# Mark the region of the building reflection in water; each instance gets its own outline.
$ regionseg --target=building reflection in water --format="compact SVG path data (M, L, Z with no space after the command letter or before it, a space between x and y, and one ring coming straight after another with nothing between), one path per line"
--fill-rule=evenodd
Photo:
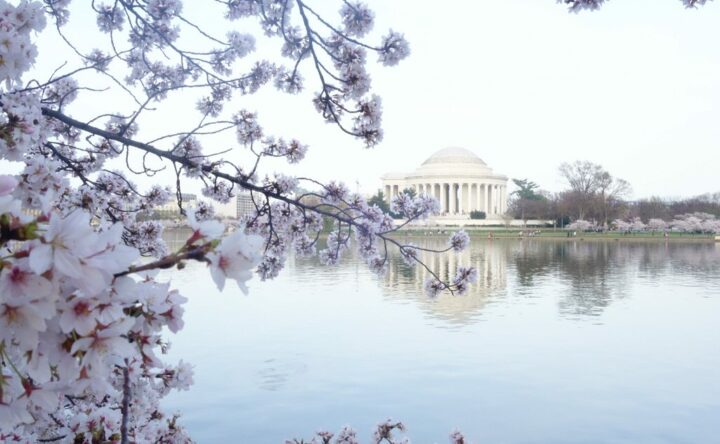
M351 252L335 267L321 266L316 258L288 258L280 279L312 281L314 285L333 285L339 279L354 279L358 284L369 279L379 283L384 297L395 302L416 304L428 318L443 321L448 327L469 324L481 319L483 310L493 302L512 303L513 298L554 298L561 316L569 318L599 316L613 301L631 296L632 287L637 282L653 283L671 276L675 281L702 279L709 293L720 291L720 244L689 242L633 242L530 239L497 239L473 238L470 248L460 253L420 253L421 260L442 279L451 280L458 266L474 266L478 271L478 281L463 295L442 294L435 298L428 297L424 291L424 283L431 275L424 267L405 265L396 249L391 249L387 273L379 278L372 274L358 255ZM413 243L425 248L445 249L448 236L413 237L399 239L405 243ZM164 237L172 251L181 246L190 234L188 230L167 230ZM198 278L181 273L174 280Z
M439 253L422 252L419 256L423 263L440 278L447 281L454 277L457 267L462 266L472 266L478 270L478 281L470 286L466 294L460 295L451 295L445 292L434 298L428 297L424 290L424 282L433 275L427 269L419 265L409 266L404 263L396 250L391 253L388 270L382 282L384 293L391 299L401 301L411 301L419 305L422 310L432 317L454 324L466 324L478 318L486 304L494 299L505 295L507 283L507 247L507 242L500 245L483 242L473 242L471 247L460 253L451 252ZM413 239L407 240L421 247L440 250L447 247L447 238L434 237L417 240Z

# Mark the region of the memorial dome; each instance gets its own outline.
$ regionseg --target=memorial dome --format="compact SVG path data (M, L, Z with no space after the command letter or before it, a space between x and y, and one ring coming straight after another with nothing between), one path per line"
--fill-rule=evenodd
M447 147L436 152L424 161L422 165L445 163L475 163L483 165L487 164L474 153L464 148L458 147Z

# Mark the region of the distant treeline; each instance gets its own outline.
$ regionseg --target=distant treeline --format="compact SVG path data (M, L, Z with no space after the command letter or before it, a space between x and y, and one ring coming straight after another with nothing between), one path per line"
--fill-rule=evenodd
M526 179L512 179L518 189L510 195L509 210L510 216L521 220L540 219L553 220L559 226L564 226L577 220L590 221L598 227L609 227L613 221L621 220L632 221L639 219L646 223L652 219L658 219L670 222L683 215L701 213L720 217L720 193L707 194L690 198L676 199L653 197L631 201L627 199L633 189L627 181L613 176L601 166L590 162L573 162L561 164L559 172L567 184L567 189L557 193L542 191L536 183Z
M634 201L627 204L628 210L628 216L632 218L638 217L645 221L655 218L668 221L681 214L701 213L705 213L720 217L720 193L713 193L686 199L673 200L656 197Z

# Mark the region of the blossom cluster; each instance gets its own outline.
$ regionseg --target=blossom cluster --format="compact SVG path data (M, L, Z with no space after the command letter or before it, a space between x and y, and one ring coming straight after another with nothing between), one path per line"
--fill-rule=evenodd
M589 221L582 219L578 219L573 222L565 226L567 229L572 230L583 231L587 231L592 230L597 228L597 224L595 222Z
M263 238L237 231L219 240L226 228L213 219L199 220L192 215L193 233L181 250L154 263L139 265L140 250L124 242L122 223L91 225L91 214L79 208L65 215L59 212L49 212L34 218L21 211L21 200L14 195L20 182L12 176L0 176L0 244L7 250L0 260L0 429L0 440L20 440L63 439L76 442L114 441L119 440L121 417L127 415L129 425L128 436L139 442L189 442L189 438L176 422L176 417L163 415L158 401L172 389L187 389L192 382L192 368L183 362L173 367L163 363L159 357L169 346L162 336L163 328L175 333L183 327L183 305L187 300L167 283L156 280L151 271L191 259L207 261L213 278L222 290L226 278L234 279L243 290L260 258ZM131 397L126 411L122 411L125 397Z
M716 218L714 215L705 213L692 213L675 216L673 220L668 225L675 231L693 233L720 234L720 219Z
M618 219L614 220L611 224L613 230L621 232L664 232L671 231L687 233L708 234L716 234L720 233L720 220L715 215L699 212L693 213L677 215L670 222L657 218L650 218L647 223L643 222L641 218L635 217L630 220ZM580 220L568 225L568 228L584 231L596 228L596 225L591 222Z
M296 93L305 85L299 70L306 59L319 74L320 86L314 104L323 117L372 147L382 139L380 98L372 94L366 67L368 54L376 54L379 62L390 67L409 55L409 46L401 34L391 30L376 47L361 41L373 27L374 13L361 2L341 2L339 27L332 26L302 0L224 0L226 19L255 17L268 36L282 39L282 55L291 60L287 67L263 60L243 65L256 46L255 36L233 30L220 38L195 26L180 0L92 3L96 27L108 37L105 49L76 47L61 29L71 24L69 0L22 1L16 5L0 0L0 161L13 163L18 174L0 177L0 442L191 442L175 416L164 413L158 402L172 390L186 390L192 382L192 367L185 362L169 365L162 359L169 346L164 334L182 329L185 298L156 276L157 269L182 268L186 261L202 261L220 290L230 278L245 292L253 274L267 280L279 275L289 254L316 255L325 263L335 264L352 243L375 272L387 270L387 246L399 247L409 265L421 265L415 246L401 244L389 235L398 228L389 216L341 183L323 184L282 174L259 174L262 159L280 157L292 164L303 160L309 148L300 141L266 135L254 111L227 109L235 96L251 94L270 81L285 92ZM199 120L197 127L148 140L144 116L174 93L202 90L196 104ZM21 83L39 54L32 38L46 26L46 16L55 22L56 29L79 57L76 68L61 67L49 80ZM104 109L93 117L75 101L87 93L86 71L138 106L129 110ZM174 200L192 230L181 249L172 252L163 241L163 224L149 219L155 209ZM256 157L249 169L205 149L204 136L233 131L238 144ZM241 189L249 193L256 209L230 228L215 219L212 202L227 203ZM438 210L436 200L420 195L393 204L409 220L421 219ZM151 178L169 166L177 173L173 189L163 184L139 187L133 175ZM188 209L181 192L188 182L195 184L206 200ZM212 48L202 51L185 48L181 33L192 33ZM461 291L474 274L468 268L443 288ZM402 424L389 422L378 428L378 437L389 442ZM449 248L459 250L467 246L468 236L454 235ZM355 433L347 429L336 437L351 443ZM320 232L329 224L334 228L324 241ZM300 185L314 186L314 191L304 191Z
M405 218L410 220L421 219L433 214L437 214L440 209L438 201L430 195L424 194L415 197L409 193L402 192L392 197L390 210L401 215Z
M360 444L356 431L350 427L345 425L337 434L324 430L318 431L312 439L307 441L298 438L286 440L284 444ZM373 428L370 444L379 444L383 443L390 444L410 444L409 438L405 436L400 438L394 436L398 433L402 433L406 432L406 426L401 422L390 418L379 423ZM451 436L451 444L458 444L453 439L455 432Z
M352 428L348 426L343 426L337 434L324 430L319 431L308 441L301 439L287 439L284 444L360 444L356 431ZM404 433L407 431L404 423L388 419L377 424L372 431L371 444L410 444L410 439L406 436L398 438L394 435L398 432ZM460 431L456 430L449 435L449 444L467 444L466 438Z
M456 252L460 252L464 250L469 245L470 241L469 235L463 230L458 230L452 234L449 241L450 247Z
M183 305L186 299L149 275L133 277L121 274L131 269L141 253L122 241L123 227L118 223L95 228L90 225L90 214L79 208L66 216L56 212L33 219L20 212L19 200L7 194L1 198L0 217L4 235L0 242L8 249L0 262L0 428L0 439L32 441L63 438L69 441L91 442L93 436L112 441L120 437L120 408L124 394L133 391L132 407L125 413L132 425L128 435L141 442L157 442L167 438L177 442L188 441L182 429L160 412L158 401L172 388L185 389L192 380L190 367L168 367L158 357L166 345L160 336L164 327L174 332L182 328Z
M30 39L30 32L43 29L45 25L45 15L41 4L37 2L22 2L16 7L4 1L0 3L0 39L3 43L0 47L0 79L12 82L19 82L21 73L30 68L37 56L37 49Z
M620 219L614 220L611 225L616 231L625 232L639 232L644 231L650 227L650 220L648 224L643 223L642 219L638 217L628 221ZM655 231L658 227L662 231L667 225L662 220L656 219L652 220L652 225L655 229L651 231Z

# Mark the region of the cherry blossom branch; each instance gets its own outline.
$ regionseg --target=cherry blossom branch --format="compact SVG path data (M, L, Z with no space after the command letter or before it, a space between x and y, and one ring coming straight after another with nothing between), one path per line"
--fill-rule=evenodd
M101 137L119 142L125 145L134 147L168 160L189 167L198 167L195 163L184 157L157 148L151 145L137 141L85 123L68 116L58 111L43 106L42 111L43 115L53 118L73 127ZM352 220L324 210L320 208L306 205L301 202L265 188L222 172L216 170L211 166L203 165L199 167L206 173L239 185L244 188L253 191L261 193L267 196L293 205L302 208L316 212L325 216L331 217L352 225L356 225Z

